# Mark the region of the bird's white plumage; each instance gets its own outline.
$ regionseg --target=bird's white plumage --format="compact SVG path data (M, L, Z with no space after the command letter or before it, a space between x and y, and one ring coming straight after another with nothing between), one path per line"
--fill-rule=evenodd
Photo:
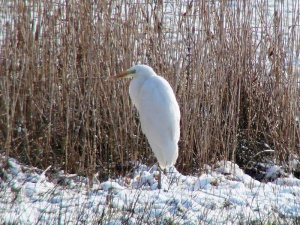
M175 164L178 156L178 143L180 135L180 110L173 91L171 87L167 81L153 71L151 67L144 65L137 65L132 67L125 73L116 77L134 77L130 84L129 91L130 96L133 103L136 107L139 113L140 120L143 133L145 134L156 157L162 169Z

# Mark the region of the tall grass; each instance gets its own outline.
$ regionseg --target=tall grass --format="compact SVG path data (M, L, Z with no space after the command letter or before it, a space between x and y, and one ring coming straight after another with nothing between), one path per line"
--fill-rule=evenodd
M3 1L0 13L2 18L0 60L0 152L20 159L25 163L44 168L51 164L68 172L91 175L100 170L102 177L115 174L119 165L138 160L148 164L156 162L145 137L141 131L137 113L128 96L128 80L113 83L106 80L110 76L122 71L137 63L148 64L168 80L175 91L182 115L179 159L176 165L180 171L189 173L198 169L205 163L212 163L220 159L235 160L243 164L259 151L258 143L266 143L275 150L274 158L284 162L293 154L300 155L300 131L296 119L300 116L299 65L300 36L299 29L299 1L186 1L86 1L30 1Z

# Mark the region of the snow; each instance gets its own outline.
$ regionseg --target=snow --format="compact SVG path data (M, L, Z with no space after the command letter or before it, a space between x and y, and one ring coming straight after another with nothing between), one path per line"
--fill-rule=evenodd
M101 189L106 190L104 191L115 190L121 190L125 188L121 186L117 183L112 181L106 181L108 182L104 182L100 185Z
M163 190L157 190L157 167L148 168L143 165L138 167L133 179L126 177L100 183L95 181L92 188L88 188L87 179L74 175L58 173L58 177L64 177L69 181L58 185L58 179L50 179L47 175L47 170L43 171L21 165L15 159L2 157L0 161L0 221L7 224L94 224L98 223L109 224L200 224L215 224L260 223L264 224L273 223L280 223L291 224L300 218L300 180L290 175L286 177L276 177L281 167L273 166L268 169L266 176L274 178L273 182L264 183L253 179L234 163L221 161L211 167L207 167L207 171L197 176L184 176L173 167L162 177Z

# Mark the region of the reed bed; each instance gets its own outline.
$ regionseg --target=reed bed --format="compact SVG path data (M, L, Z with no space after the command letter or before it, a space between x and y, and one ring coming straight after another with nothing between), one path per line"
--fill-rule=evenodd
M106 81L108 77L139 63L147 64L169 81L175 92L181 109L181 136L179 146L180 152L176 167L183 173L195 173L204 166L220 160L233 160L243 166L265 147L273 149L272 158L282 163L300 154L300 139L299 118L300 114L299 67L300 34L299 29L299 0L279 1L175 1L107 1L45 1L20 1L12 0L1 3L0 82L0 152L17 158L25 163L45 169L50 164L69 173L76 173L91 176L99 170L101 179L118 174L118 170L131 162L139 161L150 165L156 162L146 138L141 131L137 112L130 100L128 93L129 80L114 82Z

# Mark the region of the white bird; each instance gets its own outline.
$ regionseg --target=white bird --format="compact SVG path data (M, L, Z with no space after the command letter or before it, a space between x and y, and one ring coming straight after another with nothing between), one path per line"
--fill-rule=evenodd
M135 65L126 71L110 78L112 79L132 77L133 79L130 83L129 90L130 98L137 109L139 113L142 131L146 136L154 154L158 161L160 168L164 170L166 168L174 165L178 157L178 143L180 135L180 110L173 91L169 83L163 78L155 73L152 68L146 65ZM161 187L161 171L159 173L158 186L159 190Z

